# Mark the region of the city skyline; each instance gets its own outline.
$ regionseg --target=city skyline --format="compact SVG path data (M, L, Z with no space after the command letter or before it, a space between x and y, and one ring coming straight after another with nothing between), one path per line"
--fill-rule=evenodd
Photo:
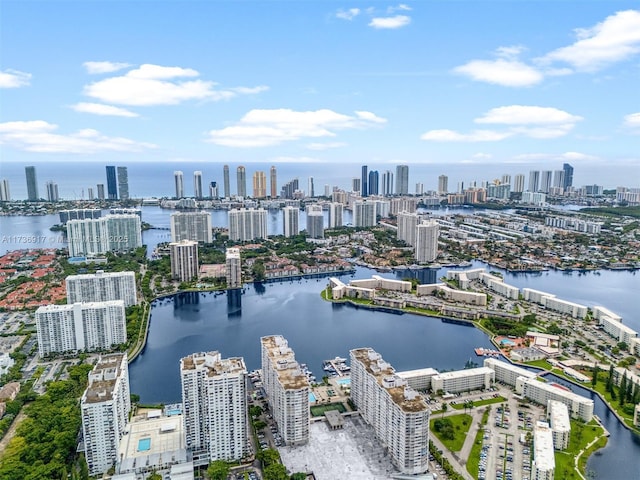
M398 164L441 167L438 174L493 165L514 173L517 166L539 163L541 172L569 162L579 171L602 169L601 183L618 184L640 170L637 142L640 131L640 111L631 101L637 89L640 17L636 1L588 2L577 9L565 2L517 2L506 8L502 2L457 3L332 2L218 2L183 4L169 1L150 10L144 3L124 2L105 10L101 1L84 5L53 1L36 11L21 2L8 2L3 6L2 31L7 48L0 69L3 109L0 119L0 138L3 162L31 165L64 162L107 165L143 162L147 165L169 164L188 173L178 163L269 164L368 165L383 173ZM181 49L174 48L175 36L154 27L168 17L181 39Z

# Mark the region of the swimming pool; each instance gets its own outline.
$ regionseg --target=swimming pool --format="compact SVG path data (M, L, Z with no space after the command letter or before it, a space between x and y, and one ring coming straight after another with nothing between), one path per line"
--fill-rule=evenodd
M144 439L139 439L138 444L138 450L139 452L143 451L147 451L150 450L151 440L151 438L142 438Z
M342 386L350 386L350 378L340 378L342 379L337 379L336 382L337 383Z
M172 410L167 410L166 414L167 416L178 415L182 413L183 412L179 409L170 409Z
M316 402L316 398L313 392L310 392L309 395L309 401L310 403L314 403Z

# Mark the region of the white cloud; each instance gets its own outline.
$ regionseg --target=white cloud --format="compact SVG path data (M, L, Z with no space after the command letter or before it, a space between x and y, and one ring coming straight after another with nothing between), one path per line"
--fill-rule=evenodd
M401 28L410 24L411 20L410 16L402 15L398 15L391 17L373 17L368 25L373 28L380 29L394 29Z
M92 129L85 129L69 134L61 134L55 133L59 126L40 120L34 121L19 121L0 123L0 143L14 147L29 152L50 153L87 154L103 152L135 152L157 147L149 143L143 143L120 137L109 137L101 134L97 131Z
M0 71L0 88L17 88L30 85L31 74L11 69L7 69L4 71Z
M488 130L476 130L466 134L460 133L452 130L444 129L437 130L431 130L423 134L420 138L427 141L448 142L485 142L500 141L513 135L509 132L500 132Z
M640 112L634 113L624 116L624 126L632 130L632 132L640 134Z
M397 11L411 11L412 9L411 7L405 4L399 4L396 6L392 6L387 8L387 13L393 13Z
M481 117L474 120L476 123L503 124L511 125L534 124L560 124L575 123L583 119L582 117L569 114L568 112L551 107L547 107L516 105L510 105L491 109Z
M575 30L577 41L571 45L557 49L540 58L539 62L544 65L554 62L561 62L571 65L575 70L590 72L596 71L610 64L627 59L640 51L640 11L635 10L619 11L608 17L603 21L590 28Z
M469 77L473 80L511 87L525 87L535 85L541 82L544 77L538 70L517 60L511 60L499 58L494 60L473 60L464 65L454 68L454 72Z
M315 143L311 143L307 145L307 148L311 150L321 151L330 149L343 147L348 144L344 142L329 142L321 143L317 142Z
M214 101L230 99L240 94L250 94L257 93L267 90L266 86L250 87L235 87L224 90L216 90L214 82L197 79L199 73L194 69L145 64L122 75L101 80L85 86L84 94L110 104L134 106L173 105L190 100L209 100ZM182 80L186 77L191 80Z
M336 12L335 16L340 19L347 20L351 20L360 14L361 12L359 8L351 8L347 10L344 10L341 9Z
M127 63L123 63L104 61L89 61L83 63L83 65L89 74L101 74L114 72L128 67L131 65Z
M338 130L367 128L385 123L386 119L381 118L370 112L357 111L355 116L351 116L324 109L313 111L296 111L289 109L254 109L245 114L236 125L229 126L219 130L210 130L208 141L220 145L234 147L257 147L277 145L289 141L307 138L335 137Z
M583 161L598 160L599 157L578 152L566 152L561 154L553 153L533 153L517 155L513 157L514 160L522 162L528 162L548 160L553 161Z
M138 117L139 115L123 108L102 104L81 102L71 107L75 111L83 113L90 113L98 115L109 116L134 117Z
M479 152L472 156L472 158L479 159L490 159L494 156L491 154Z

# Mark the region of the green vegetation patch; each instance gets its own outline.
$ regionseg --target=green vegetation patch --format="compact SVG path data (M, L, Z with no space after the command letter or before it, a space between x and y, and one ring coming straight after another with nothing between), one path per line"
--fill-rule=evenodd
M478 431L474 440L474 443L469 454L466 465L467 470L474 478L478 478L479 468L480 454L482 450L484 432L484 428L487 424L490 412L490 407L483 414L481 422L481 427Z
M597 437L603 435L604 431L600 425L594 420L586 424L576 420L571 420L571 430L568 450L555 452L556 472L556 478L579 478L578 474L575 470L575 458L582 449L583 449ZM580 470L584 475L588 454L606 445L607 439L603 436L591 449L580 457L579 464Z
M473 407L478 407L491 404L498 403L506 402L506 398L501 396L497 396L499 397L475 401L471 403L473 403ZM454 409L459 410L465 409L465 405L463 401L463 403L458 403L451 405Z
M314 406L310 408L312 416L316 417L324 415L326 411L332 410L336 410L341 413L343 413L347 411L346 407L341 403L330 403L330 404Z
M432 418L430 424L431 430L446 447L448 450L455 452L461 450L472 421L472 417L467 414L459 414L441 418Z
M580 210L580 213L584 213L600 215L605 216L628 216L636 218L640 218L640 207L635 206L633 207L603 207L585 208Z

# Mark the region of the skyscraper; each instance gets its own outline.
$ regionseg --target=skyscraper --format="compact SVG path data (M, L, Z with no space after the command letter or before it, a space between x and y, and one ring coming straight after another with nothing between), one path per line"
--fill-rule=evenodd
M540 187L540 172L538 171L530 171L529 176L529 178L528 191L533 192L538 192Z
M107 252L125 252L142 246L141 233L141 223L140 216L133 214L116 214L94 219L90 218L79 220L71 220L67 222L67 236L69 243L69 256L93 256L103 254Z
M418 195L423 195L424 193L424 184L421 182L417 182L415 188L415 194Z
M308 182L308 184L307 197L311 197L311 198L315 197L315 194L314 181L313 177L309 177Z
M225 274L227 286L230 289L242 287L242 281L241 258L240 249L235 247L231 248L227 248L225 256L226 264L226 269Z
M324 217L322 211L311 211L307 213L306 220L306 227L307 237L314 239L319 239L324 238Z
M228 211L228 217L229 239L233 241L247 241L257 239L267 239L267 211L263 209L236 209Z
M105 191L104 184L97 184L97 192L98 200L105 200Z
M8 179L2 179L2 181L0 181L0 201L11 201L10 187Z
M329 208L328 223L329 223L328 228L338 228L343 226L343 205L340 203L333 202L329 204Z
M179 242L183 240L189 240L198 242L209 243L213 242L212 233L211 213L202 211L200 212L176 212L170 215L171 238L172 242Z
M448 192L448 176L443 174L438 177L438 194L441 195L446 195Z
M395 193L398 195L407 195L409 191L409 169L408 165L397 165L396 170L396 186Z
M282 209L283 215L283 233L285 237L290 237L299 234L299 215L300 211L298 207L288 206Z
M229 198L230 196L230 181L229 166L224 164L223 169L223 188L224 198Z
M266 197L266 177L265 172L261 171L256 171L253 175L253 198L261 199Z
M411 213L404 211L397 214L397 239L405 242L407 245L414 246L416 241L416 228L418 224L419 216L415 213Z
M354 202L353 209L353 221L355 227L369 227L377 225L376 204L377 203L365 200Z
M540 190L541 192L545 193L549 193L549 191L552 185L552 171L549 170L541 171Z
M362 193L361 192L361 179L359 178L353 178L352 181L352 192Z
M270 197L273 199L277 198L277 171L275 166L271 166L270 169Z
M246 197L246 171L244 166L237 166L237 196L242 197Z
M198 463L218 460L229 461L239 461L249 452L246 385L247 370L242 357L222 359L221 354L216 351L192 354L180 360L180 368L186 444L194 459Z
M130 271L124 272L106 272L99 270L94 274L85 274L71 275L67 276L65 281L66 285L67 299L67 304L73 304L77 302L101 302L113 300L123 300L125 308L137 304L135 273Z
M553 187L556 188L564 188L564 170L555 170L553 176Z
M507 174L503 174L501 178L501 184L507 184L511 185L511 175Z
M122 200L129 200L128 170L126 166L117 166L117 174L119 197Z
M564 176L564 184L563 186L565 190L573 186L573 175L574 171L573 167L569 164L564 162L563 166Z
M171 271L171 277L182 282L187 282L198 278L199 269L198 258L198 242L187 240L182 240L181 242L169 242Z
M360 188L361 196L363 197L367 197L369 193L368 186L368 168L365 164L361 168L361 177Z
M202 199L203 197L203 193L202 172L200 171L194 171L193 177L194 187L194 197L197 199Z
M46 184L47 197L47 201L52 202L56 202L59 200L58 191L58 184L52 181L47 181Z
M88 385L81 399L81 410L83 434L85 447L85 455L90 476L101 476L117 463L119 445L126 428L131 407L127 355L126 352L117 354L101 356L93 369L89 374L89 380Z
M389 196L393 195L394 191L394 175L391 171L387 170L382 174L382 196Z
M95 196L94 195L94 191L92 187L88 187L87 190L87 198L90 200L94 200Z
M114 200L118 199L117 183L116 168L115 166L106 166L107 188L107 198L110 200Z
M25 169L27 188L27 197L29 201L37 201L40 199L38 193L38 188L37 184L36 171L34 166L26 166Z
M516 174L514 178L514 182L512 191L516 193L522 193L524 190L525 179L525 175L523 174Z
M175 194L176 199L180 199L184 197L184 187L183 172L181 171L174 171Z
M415 253L416 264L432 262L437 258L438 252L438 244L439 226L436 221L430 221L416 226Z
M368 181L368 195L379 195L379 174L377 170L373 170L369 172Z
M211 199L215 199L219 198L219 189L216 181L212 181L211 183L210 181L209 192L209 196Z

